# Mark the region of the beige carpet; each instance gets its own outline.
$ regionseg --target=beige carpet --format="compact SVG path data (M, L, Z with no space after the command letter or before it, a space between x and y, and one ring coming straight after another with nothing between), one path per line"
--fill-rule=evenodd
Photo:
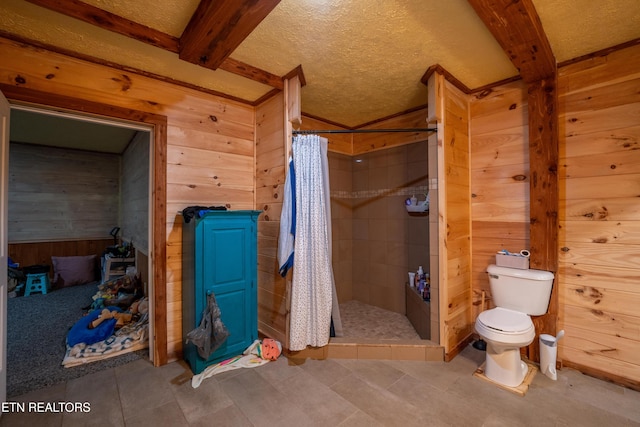
M405 315L390 311L354 300L340 304L340 311L343 327L343 338L367 338L401 340L420 340L419 336Z

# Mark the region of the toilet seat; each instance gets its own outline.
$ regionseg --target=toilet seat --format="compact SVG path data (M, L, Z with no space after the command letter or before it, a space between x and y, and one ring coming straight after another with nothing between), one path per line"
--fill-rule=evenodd
M533 340L535 336L535 328L531 319L527 314L511 310L498 307L481 313L476 320L475 328L479 335L486 341L496 344L518 347L529 345Z
M531 319L527 314L499 307L482 312L478 317L478 320L486 327L501 333L508 334L519 334L528 332L533 327L533 323Z

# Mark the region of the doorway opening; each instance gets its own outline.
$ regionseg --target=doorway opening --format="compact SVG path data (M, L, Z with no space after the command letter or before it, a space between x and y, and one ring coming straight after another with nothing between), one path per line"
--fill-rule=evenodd
M103 124L132 130L135 134L146 135L146 142L142 145L148 156L146 165L148 180L146 195L147 209L144 215L146 223L146 242L145 255L139 266L147 272L147 291L149 298L149 359L157 366L165 364L167 359L166 307L159 306L159 302L164 301L166 277L165 263L166 245L165 219L166 183L166 117L64 97L33 91L25 92L10 90L6 95L11 103L11 110L23 112L31 110L35 113L66 117L71 120ZM133 244L141 248L143 241L139 240ZM42 209L42 215L46 215L47 209L44 205ZM3 322L6 322L6 313L2 313ZM3 194L6 203L7 194Z

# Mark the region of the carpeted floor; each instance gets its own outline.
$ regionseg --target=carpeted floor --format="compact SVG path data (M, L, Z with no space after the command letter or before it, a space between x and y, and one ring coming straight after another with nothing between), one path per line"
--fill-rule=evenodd
M148 357L148 349L101 361L70 368L64 368L61 363L65 354L67 331L86 313L83 309L91 304L93 295L97 292L97 283L64 288L52 291L45 295L33 294L27 297L8 298L7 329L7 397L11 398L38 389L113 367L122 365L138 359Z

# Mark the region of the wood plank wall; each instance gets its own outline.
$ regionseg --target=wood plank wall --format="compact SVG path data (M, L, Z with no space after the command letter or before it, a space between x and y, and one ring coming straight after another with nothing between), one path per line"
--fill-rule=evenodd
M278 340L286 347L287 343L288 320L289 306L286 280L278 274L279 267L277 257L278 241L285 177L284 104L284 94L278 94L256 108L256 208L263 211L258 220L258 328L260 333Z
M559 330L564 329L567 335L559 344L559 356L566 365L640 389L640 264L640 144L640 45L559 68L560 158L559 168L560 190L559 273L560 291Z
M149 185L150 169L150 132L136 132L133 139L127 147L122 156L120 208L118 225L122 228L120 236L123 240L132 243L136 249L148 255L149 251L149 228L150 224L149 201L149 196L151 189Z
M254 181L255 177L254 136L255 121L254 108L250 105L125 71L71 58L27 45L0 38L0 57L13 59L0 62L0 79L18 86L58 95L79 97L83 100L167 116L166 229L167 251L166 268L167 344L168 360L180 358L182 348L181 281L182 266L181 259L182 219L178 212L189 205L225 205L233 209L254 209Z
M428 133L418 132L409 132L405 133L359 133L353 134L353 155L361 154L365 153L426 140L428 137ZM394 129L427 128L427 120L428 111L426 107L403 114L363 127L362 129Z
M353 142L353 134L344 133L346 134L321 134L322 137L326 137L328 140L328 151L349 155L354 155ZM302 122L300 128L302 130L342 130L345 128L332 124L330 124L319 119L303 116Z
M486 297L485 309L493 308L486 269L489 264L495 263L495 253L503 248L513 252L529 248L529 174L527 88L523 82L517 81L476 94L470 97L471 172L472 244L473 248L472 263L473 316L474 320L481 311L481 297L484 290Z
M640 159L640 129L638 118L640 108L640 46L635 46L559 68L558 86L560 115L559 212L559 269L556 280L559 293L559 320L557 330L565 329L566 335L559 343L559 360L586 373L640 389L640 366L637 355L640 351L640 267ZM474 319L479 312L481 291L490 294L485 266L494 261L494 252L503 248L513 251L529 246L529 194L527 88L520 82L512 82L472 96L471 102L471 137ZM493 307L490 300L486 308Z
M445 347L445 359L450 360L461 350L473 331L473 320L471 314L471 205L470 189L469 118L470 112L467 96L449 82L445 80L442 95L444 99L443 124L444 130L442 152L445 167L438 175L439 182L445 181L447 186L439 191L444 194L444 209L439 210L438 214L444 213L445 227L440 229L439 236L447 250L440 253L440 280L439 285L440 299L439 308L440 312L441 332L440 343Z
M120 155L16 143L12 142L10 146L9 181L8 236L9 243L63 240L79 240L108 238L110 230L118 224L120 181Z
M9 255L15 262L19 262L21 267L33 265L48 265L50 268L49 275L52 280L54 271L51 256L67 256L96 255L96 281L100 276L100 257L104 252L107 247L113 244L113 240L109 238L107 239L98 239L76 240L40 242L16 243L9 243L8 248Z

